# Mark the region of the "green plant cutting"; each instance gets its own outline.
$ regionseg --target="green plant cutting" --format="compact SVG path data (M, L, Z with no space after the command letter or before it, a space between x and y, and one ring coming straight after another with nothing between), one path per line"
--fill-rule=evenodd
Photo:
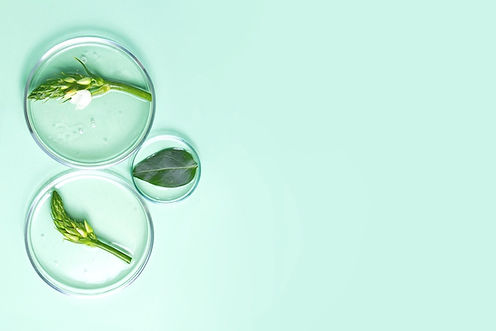
M69 216L64 207L62 199L59 193L54 190L51 197L51 210L52 218L56 228L64 237L68 241L73 243L86 245L92 247L96 247L104 250L114 255L130 265L132 257L117 249L99 240L87 220L79 221Z
M156 186L171 188L182 186L190 182L195 176L198 166L197 162L193 158L191 154L183 149L175 148L165 148L147 157L136 165L133 170L133 176Z
M75 58L82 66L86 74L75 73L67 74L62 72L59 77L47 79L46 81L34 89L28 96L29 99L46 101L50 99L58 99L64 102L68 101L76 105L76 109L83 109L88 106L94 97L101 96L111 91L119 91L127 93L148 102L152 101L152 95L148 92L136 87L120 82L112 81L101 77L91 72L85 64L79 58Z

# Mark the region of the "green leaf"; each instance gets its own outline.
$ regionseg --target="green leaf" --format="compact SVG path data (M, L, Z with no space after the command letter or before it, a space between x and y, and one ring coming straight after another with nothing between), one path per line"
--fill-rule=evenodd
M198 166L190 153L182 149L174 148L166 148L149 156L137 164L133 170L133 176L157 186L172 188L182 186L190 182L195 176Z

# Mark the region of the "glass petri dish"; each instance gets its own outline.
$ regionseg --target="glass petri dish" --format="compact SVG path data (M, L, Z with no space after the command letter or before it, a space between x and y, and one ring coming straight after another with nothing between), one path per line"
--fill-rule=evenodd
M151 80L143 66L132 53L114 41L97 37L79 37L59 43L46 52L33 69L26 84L24 98L24 108L27 125L34 139L43 150L56 160L66 165L78 168L93 167L106 167L121 161L133 153L144 141L151 127L154 118L155 96ZM86 108L77 111L75 104L54 99L43 101L27 99L30 92L48 79L57 77L62 72L68 73L77 72L85 75L83 67L74 58L80 58L92 72L106 79L131 85L149 92L152 96L151 102L143 100L123 92L111 91L102 96L94 97Z
M137 190L146 198L154 202L170 203L182 200L191 195L197 186L201 175L201 165L199 157L194 147L184 139L175 135L165 134L160 134L146 140L145 142L135 155L132 161L131 172L131 177ZM198 165L198 167L194 177L188 184L175 188L167 188L153 185L132 175L134 167L144 159L152 154L165 148L178 148L183 149L190 153Z
M62 293L81 296L100 295L125 287L138 277L148 261L153 245L153 228L151 218L145 204L135 190L121 178L108 172L92 170L69 170L48 181L35 196L27 213L25 229L25 241L27 253L34 268L41 278L52 287ZM50 203L52 192L56 189L61 196L68 214L75 219L87 219L99 239L133 257L130 264L101 249L67 241L55 227L51 215Z

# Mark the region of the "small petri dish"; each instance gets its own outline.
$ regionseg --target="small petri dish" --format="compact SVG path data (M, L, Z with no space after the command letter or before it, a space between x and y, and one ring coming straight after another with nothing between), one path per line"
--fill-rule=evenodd
M150 256L153 244L153 228L151 218L144 202L134 189L121 178L107 171L89 170L69 170L50 180L41 188L32 201L26 217L25 234L25 243L28 256L34 268L41 278L53 288L65 294L84 296L101 295L125 287L135 280L144 268ZM51 214L50 201L54 189L62 196L65 209L71 217L79 220L86 219L93 228L98 239L132 257L130 264L101 249L67 241L55 227Z
M123 160L134 152L144 141L151 127L154 118L155 96L152 82L144 67L132 53L114 41L98 37L79 37L59 43L47 51L32 70L25 87L24 100L24 108L27 125L34 139L43 150L56 160L66 165L78 168L110 166ZM29 99L29 94L48 79L58 77L62 72L86 74L82 66L75 58L79 58L91 72L106 79L136 87L151 94L151 101L144 100L131 94L112 90L104 95L94 97L86 108L77 110L74 104L54 99L45 101Z
M184 139L175 135L165 134L160 134L146 140L145 142L135 155L132 161L131 174L136 189L146 198L154 202L168 203L180 201L191 195L197 186L201 175L201 165L199 157L194 147ZM169 188L153 185L136 177L133 176L133 170L137 164L149 156L165 148L175 148L182 149L190 153L194 160L198 165L194 178L187 184L179 187Z

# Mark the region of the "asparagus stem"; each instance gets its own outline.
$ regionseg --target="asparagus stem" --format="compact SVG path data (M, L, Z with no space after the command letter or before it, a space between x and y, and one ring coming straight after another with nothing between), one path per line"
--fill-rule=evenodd
M152 97L150 93L143 90L123 83L107 81L106 83L108 84L111 90L113 90L125 92L135 96L149 102L152 101Z
M97 247L106 251L114 255L130 265L132 258L123 252L99 240L87 220L78 221L70 217L65 210L61 196L54 190L52 193L51 203L50 201L52 218L56 228L64 237L67 241L79 244L83 244L92 247Z
M119 82L109 81L92 73L80 59L74 58L82 65L87 76L80 73L65 74L63 73L57 78L48 79L32 91L28 96L29 99L38 100L59 99L65 102L70 99L80 91L88 89L93 97L104 95L111 90L121 91L137 97L148 102L152 102L152 95L148 92L134 86Z
M132 258L128 255L113 247L104 243L99 240L97 240L93 242L94 246L102 249L112 254L121 259L125 262L129 264L131 263Z

